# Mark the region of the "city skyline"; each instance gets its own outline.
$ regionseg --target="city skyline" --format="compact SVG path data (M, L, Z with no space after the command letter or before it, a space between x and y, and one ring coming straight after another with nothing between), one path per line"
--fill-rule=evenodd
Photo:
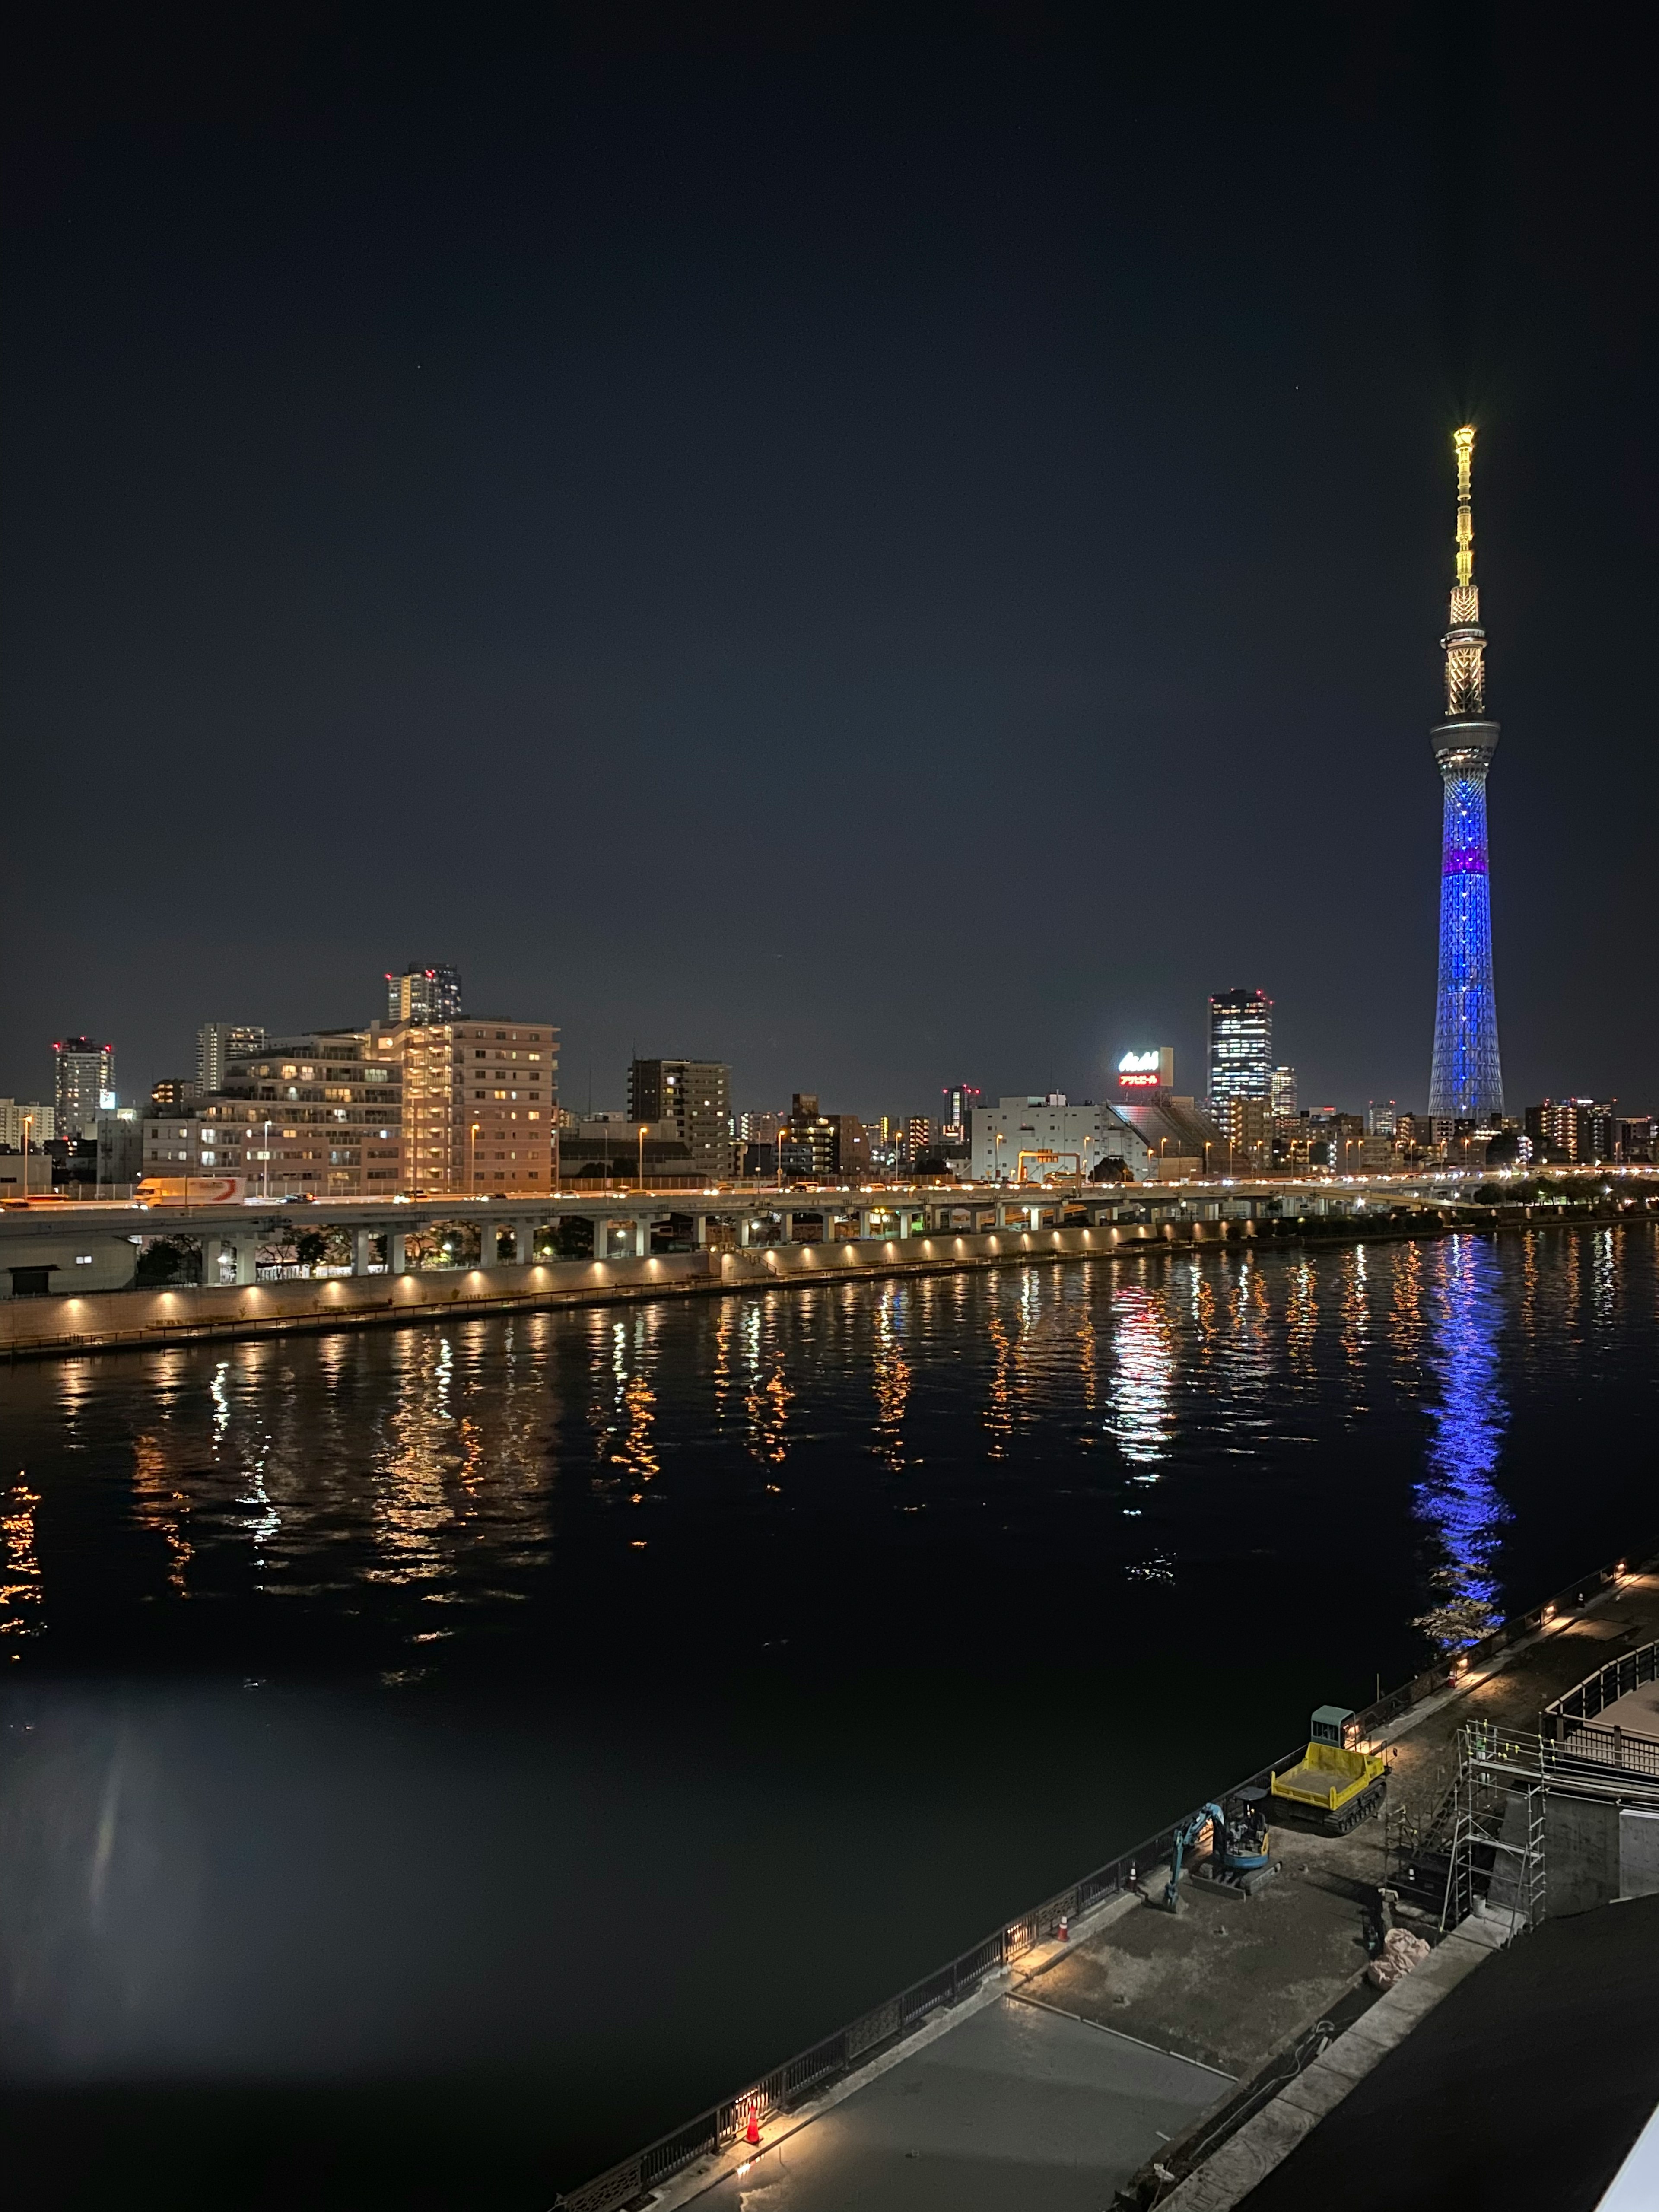
M10 202L6 631L16 846L0 895L12 945L51 915L51 957L8 964L0 1009L0 1091L33 1094L36 1037L115 1035L133 1074L185 1073L204 1010L293 1030L367 1017L356 980L442 951L485 1003L553 1009L569 1039L572 1088L625 1067L637 1040L722 1054L750 1096L927 1100L954 1069L1000 1091L1104 1089L1121 1051L1165 1039L1196 1069L1209 994L1243 974L1276 1000L1280 1049L1313 1097L1423 1103L1437 886L1420 737L1443 596L1445 439L1467 421L1504 457L1483 484L1484 585L1503 609L1504 760L1491 827L1508 884L1494 918L1511 1096L1659 1092L1659 1025L1635 1018L1602 948L1647 946L1654 762L1638 637L1653 592L1651 423L1620 133L1571 149L1528 124L1545 88L1513 42L1450 130L1443 68L1379 64L1358 22L1309 43L1285 26L1123 76L1124 35L1056 19L1012 35L979 20L951 46L800 30L811 66L762 39L735 72L720 41L571 47L551 25L528 37L501 127L479 131L505 81L460 44L442 66L375 59L302 140L224 49L137 40L95 99L42 98ZM319 84L319 32L296 18L269 81ZM282 823L280 866L208 861ZM1591 548L1602 652L1583 652L1576 617ZM1572 781L1612 732L1614 795ZM19 61L62 90L55 28ZM322 777L294 809L283 763L303 752ZM232 149L215 125L217 73L245 131ZM811 884L814 926L792 927L783 902ZM63 779L82 793L69 868ZM1448 275L1444 210L1472 243ZM165 886L170 927L137 924ZM1614 467L1584 424L1613 425Z

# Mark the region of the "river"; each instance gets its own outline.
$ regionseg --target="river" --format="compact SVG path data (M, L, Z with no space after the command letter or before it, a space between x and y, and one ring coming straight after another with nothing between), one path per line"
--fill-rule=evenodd
M805 2043L1297 1738L1315 1703L1362 1703L1443 1648L1659 1531L1652 1477L1659 1402L1659 1256L1651 1224L1251 1253L1235 1247L118 1355L0 1371L1 2025L9 2124L51 2164L60 2203L88 2201L151 2148L167 2160L172 2201L531 2206Z

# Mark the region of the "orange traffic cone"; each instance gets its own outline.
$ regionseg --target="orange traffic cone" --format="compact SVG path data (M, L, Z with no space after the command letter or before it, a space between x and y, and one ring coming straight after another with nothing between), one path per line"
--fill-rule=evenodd
M752 2106L750 2109L744 2136L745 2144L750 2148L758 2147L761 2142L761 2135L757 2111Z

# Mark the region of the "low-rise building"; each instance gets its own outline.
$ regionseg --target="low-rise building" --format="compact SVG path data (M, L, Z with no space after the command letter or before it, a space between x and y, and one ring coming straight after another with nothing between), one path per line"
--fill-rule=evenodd
M1079 1171L1086 1179L1107 1159L1122 1160L1133 1180L1148 1180L1153 1173L1152 1148L1130 1116L1137 1109L1085 1101L1072 1103L1063 1093L1004 1097L994 1105L976 1105L972 1113L971 1173L975 1182L1039 1180Z
M1133 1125L1146 1146L1149 1158L1148 1175L1154 1179L1183 1179L1210 1172L1223 1173L1227 1152L1227 1138L1214 1119L1190 1097L1167 1093L1158 1089L1138 1098L1123 1097L1119 1103L1118 1113Z
M642 1121L625 1115L605 1112L579 1116L560 1114L558 1181L561 1189L578 1189L588 1183L640 1188L702 1188L709 1178L674 1119Z

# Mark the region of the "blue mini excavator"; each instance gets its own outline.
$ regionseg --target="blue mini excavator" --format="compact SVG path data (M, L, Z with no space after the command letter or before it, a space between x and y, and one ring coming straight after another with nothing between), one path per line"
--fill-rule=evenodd
M1270 1852L1270 1836L1260 1790L1248 1789L1238 1793L1231 1815L1214 1802L1206 1803L1177 1827L1172 1843L1170 1875L1161 1902L1165 1911L1178 1912L1183 1860L1207 1828L1211 1832L1211 1850L1205 1858L1194 1863L1189 1878L1207 1887L1243 1896L1251 1895L1279 1871Z

